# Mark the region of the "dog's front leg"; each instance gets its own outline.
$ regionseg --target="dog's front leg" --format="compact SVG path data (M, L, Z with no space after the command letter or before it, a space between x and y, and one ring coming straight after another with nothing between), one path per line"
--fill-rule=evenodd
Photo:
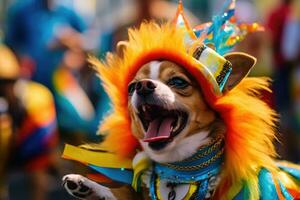
M62 180L63 181L63 185L66 189L68 193L75 197L79 199L88 200L116 200L116 198L113 194L110 189L99 184L84 177L80 175L74 174L71 174L64 176Z

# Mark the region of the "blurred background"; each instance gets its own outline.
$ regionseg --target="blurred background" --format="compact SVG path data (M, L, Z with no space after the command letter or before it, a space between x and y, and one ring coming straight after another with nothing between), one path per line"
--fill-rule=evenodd
M102 59L107 51L113 51L117 42L126 39L128 26L137 26L144 20L154 19L160 22L171 20L175 15L178 1L153 0L0 0L0 200L16 200L73 199L62 190L60 179L64 174L77 172L83 170L79 165L59 159L64 143L76 145L88 142L100 142L101 138L96 133L98 123L110 109L109 100L92 68L88 67L86 60L88 53ZM279 112L280 120L278 124L279 141L277 145L280 158L300 163L300 0L237 0L236 11L237 20L245 22L258 22L266 27L264 32L251 33L235 49L246 52L258 58L258 62L251 75L272 77L273 81L271 88L274 93L265 93L263 97L267 103ZM209 21L222 7L224 0L183 0L186 15L192 26Z

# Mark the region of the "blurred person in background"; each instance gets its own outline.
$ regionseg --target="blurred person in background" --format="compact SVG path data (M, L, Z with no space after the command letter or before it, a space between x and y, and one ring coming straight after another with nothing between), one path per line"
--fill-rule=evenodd
M0 116L0 150L1 148L0 157L1 160L0 165L0 199L7 199L7 183L5 180L8 174L11 169L18 168L25 170L31 181L31 195L30 199L35 200L41 200L45 199L48 185L48 179L47 172L55 163L57 138L56 127L56 120L54 104L52 96L48 89L40 84L30 81L22 80L19 78L20 72L18 61L12 51L4 45L0 43Z
M124 8L125 12L126 11L124 16L120 16L120 18L111 36L111 42L110 47L116 47L119 41L127 40L127 29L130 27L139 27L140 23L144 21L154 20L157 22L172 21L177 9L177 5L178 1L173 1L175 2L163 0L133 0L134 6L132 7ZM199 23L198 19L189 11L185 9L186 17L190 21L192 26ZM195 4L195 1L189 3L189 5ZM111 48L105 50L112 50ZM195 6L199 8L199 5ZM201 5L204 3L200 3Z
M291 116L291 134L288 146L290 152L293 156L294 161L300 162L300 0L295 0L291 5L291 11L287 17L286 22L283 28L283 32L281 50L285 64L285 66L290 68L289 85L289 89L288 91L291 97L290 101L289 112Z
M69 136L75 140L69 142L73 144L78 142L76 133L82 133L90 137L88 139L99 139L95 137L98 124L103 115L109 108L108 99L104 93L96 76L87 66L85 51L93 38L89 38L87 26L78 14L71 9L61 5L59 1L55 0L28 0L23 2L18 1L13 5L9 11L6 24L5 41L17 54L20 60L22 67L22 76L26 77L43 84L49 88L54 95L56 105L59 130L62 136ZM82 139L86 138L85 135Z
M271 76L272 66L272 60L268 40L268 36L265 31L263 27L261 27L259 31L249 32L246 37L235 47L236 51L240 51L248 53L253 56L257 58L257 62L255 67L250 73L254 76ZM236 11L235 16L237 21L251 23L255 23L255 26L262 26L262 21L259 11L259 4L255 1L241 0L236 1Z
M62 134L63 139L77 145L82 143L85 139L96 142L102 138L96 136L98 125L102 118L109 108L109 100L106 94L101 87L100 81L96 76L96 72L88 66L86 52L80 48L70 48L65 53L62 61L54 72L53 78L54 94L56 105L59 129Z
M86 26L82 19L72 10L59 4L59 1L51 0L28 0L22 1L18 0L9 10L8 12L5 31L5 43L16 52L21 64L22 75L43 84L52 90L51 80L54 70L62 60L63 54L68 46L82 46L82 38L81 33L86 30Z
M271 52L270 43L268 40L269 36L264 29L263 25L263 19L261 17L261 13L259 13L260 7L262 2L258 2L254 0L248 1L250 0L237 0L236 3L236 8L235 17L237 21L241 22L254 23L254 26L248 28L250 29L257 26L260 31L249 32L245 38L239 43L234 47L235 51L239 51L247 53L257 58L256 66L250 71L250 76L263 76L272 77L272 56ZM271 91L262 91L262 99L270 106L274 109L273 95Z
M282 155L284 159L290 160L294 162L300 162L299 147L299 139L297 135L297 122L295 106L295 99L297 99L297 92L290 92L298 90L299 80L294 78L298 76L296 71L299 60L299 31L296 30L299 28L297 16L299 11L299 0L282 0L278 7L273 10L268 18L266 27L269 32L272 46L273 66L273 88L275 108L279 114L280 120L279 125L280 139L283 143L284 147ZM292 88L292 84L297 87Z
M287 118L286 120L288 107L290 105L289 84L290 67L286 65L282 52L282 42L283 30L287 20L287 18L290 13L292 0L282 0L278 7L273 10L269 16L266 23L266 27L269 32L272 48L272 56L274 68L273 71L274 71L273 78L274 82L273 87L275 98L275 106L277 110L280 114L282 118L281 117L281 121L285 123L289 120ZM284 127L289 125L286 124L281 124Z

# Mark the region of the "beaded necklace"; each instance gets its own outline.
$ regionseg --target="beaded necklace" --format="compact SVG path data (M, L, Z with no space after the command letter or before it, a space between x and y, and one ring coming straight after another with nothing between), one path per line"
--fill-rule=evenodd
M169 163L155 163L150 183L150 191L152 200L157 200L161 198L158 189L160 182L166 183L166 187L170 188L169 193L167 197L168 200L176 200L176 193L175 188L184 184L188 184L193 185L194 188L192 194L188 194L190 195L189 199L204 199L207 197L207 193L211 192L209 185L210 180L217 176L219 174L221 166L223 162L224 146L224 140L223 136L218 136L208 144L202 147L191 157L186 159L179 162Z

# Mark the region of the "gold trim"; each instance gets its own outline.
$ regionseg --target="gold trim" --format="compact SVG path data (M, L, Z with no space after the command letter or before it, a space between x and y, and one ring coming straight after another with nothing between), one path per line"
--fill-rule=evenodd
M183 171L189 171L198 170L208 166L209 165L215 161L223 155L224 149L223 147L220 151L209 160L198 165L190 166L179 166L167 163L166 164L162 164L172 169Z

